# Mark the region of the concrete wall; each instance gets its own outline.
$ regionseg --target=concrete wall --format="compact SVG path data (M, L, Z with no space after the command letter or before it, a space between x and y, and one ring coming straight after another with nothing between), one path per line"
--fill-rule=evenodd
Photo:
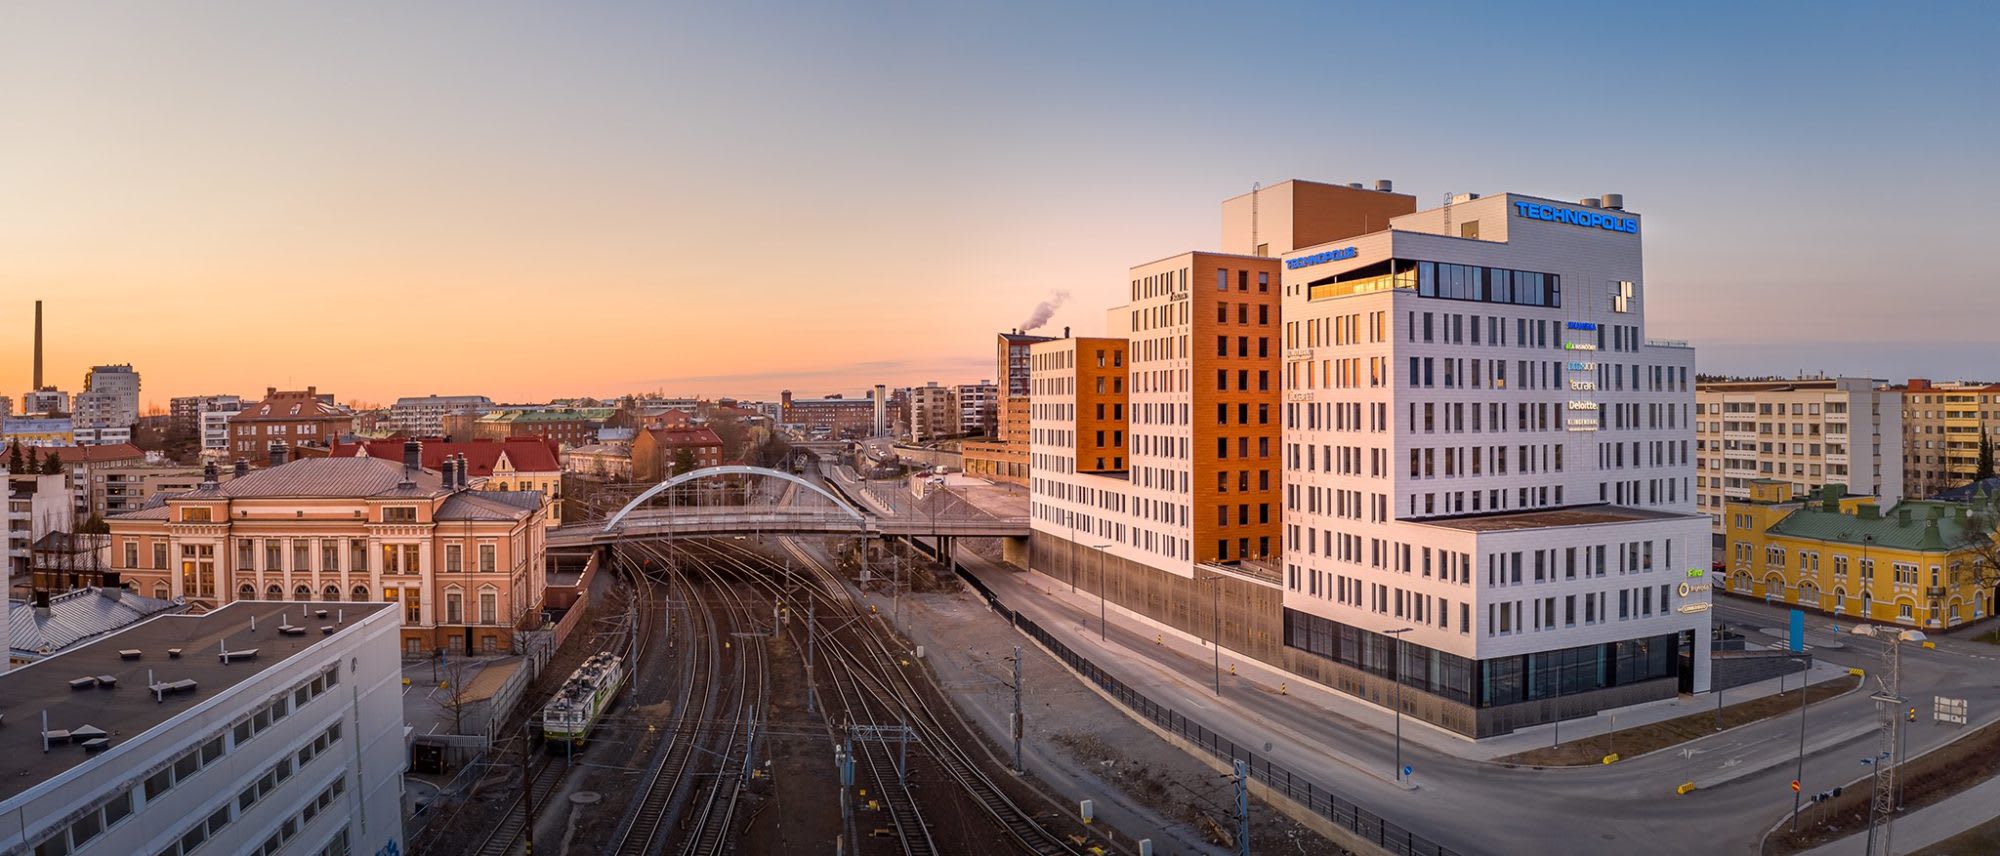
M1806 665L1793 660L1796 655L1786 651L1735 651L1715 652L1712 662L1711 684L1714 689L1722 690L1805 670Z
M1032 532L1029 545L1030 567L1091 594L1107 591L1107 601L1182 632L1206 640L1215 638L1219 611L1220 638L1224 647L1274 666L1284 666L1282 639L1282 592L1276 588L1222 575L1194 580L1041 532Z

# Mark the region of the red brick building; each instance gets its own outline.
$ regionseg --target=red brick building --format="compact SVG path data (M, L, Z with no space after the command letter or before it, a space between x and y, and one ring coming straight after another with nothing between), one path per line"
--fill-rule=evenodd
M695 469L721 465L723 456L723 444L721 438L711 429L704 426L682 430L660 429L644 429L638 432L632 445L633 479L641 481L661 481L668 477L680 452L684 449L690 452Z
M344 434L354 431L354 413L333 402L331 395L322 395L310 386L301 391L281 391L272 386L262 401L247 405L229 418L227 453L229 457L246 459L260 465L270 465L270 449L279 443L294 447L307 446L329 448Z

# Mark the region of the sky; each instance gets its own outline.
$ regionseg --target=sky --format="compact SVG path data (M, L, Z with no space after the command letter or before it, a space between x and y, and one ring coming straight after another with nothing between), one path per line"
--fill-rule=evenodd
M45 300L48 382L76 390L88 365L132 362L144 376L144 398L313 386L349 401L388 402L401 395L482 394L508 402L641 391L767 397L993 377L993 339L1058 290L1071 294L1048 328L1100 332L1133 264L1219 244L1219 203L1259 182L1392 180L1427 208L1451 192L1516 192L1571 199L1619 191L1645 217L1649 336L1693 341L1702 372L2000 379L1993 328L2000 297L1984 243L1997 231L2000 7L1984 4L808 3L63 3L0 4L0 394L30 386L33 299Z

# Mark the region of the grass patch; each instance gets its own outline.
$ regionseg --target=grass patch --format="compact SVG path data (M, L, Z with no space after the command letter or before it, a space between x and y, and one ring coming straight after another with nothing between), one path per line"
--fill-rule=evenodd
M1634 757L1718 732L1716 712L1711 709L1667 720L1517 753L1496 759L1500 763L1535 766L1576 766L1600 764L1603 757L1615 752L1624 757ZM1799 707L1798 690L1780 695L1765 696L1722 708L1722 728L1727 729L1777 716L1796 713ZM1859 682L1860 678L1846 677L1813 685L1807 691L1807 705L1851 691Z
M2000 723L1993 723L1900 767L1904 778L1904 815L2000 774ZM1768 838L1763 851L1770 856L1787 856L1866 830L1870 788L1865 780L1850 788L1845 787L1841 796L1819 806L1809 807L1801 817L1801 831L1795 835L1784 829ZM1987 841L1989 846L1944 850L1952 839L1922 852L1967 854L1997 852L1991 844L2000 840L2000 819L1958 836L1964 838L1984 830L1987 838L1971 838L1971 842Z

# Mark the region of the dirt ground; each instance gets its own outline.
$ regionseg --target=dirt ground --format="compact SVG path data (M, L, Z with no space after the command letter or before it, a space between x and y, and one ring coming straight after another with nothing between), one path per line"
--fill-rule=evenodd
M1496 763L1530 766L1593 766L1614 751L1627 759L1715 733L1718 729L1714 712L1711 710L1565 743L1558 747L1544 747L1497 758ZM1776 716L1796 714L1800 706L1795 690L1789 693L1762 697L1722 708L1722 729L1732 728ZM1859 683L1859 678L1846 677L1810 686L1807 698L1807 706L1849 692Z
M1927 806L2000 774L2000 723L1991 724L1957 741L1945 749L1934 751L1903 764L1905 813ZM1797 835L1784 831L1767 838L1763 852L1776 856L1800 852L1866 829L1870 789L1866 784L1844 789L1841 796L1801 814L1802 828ZM1964 854L1997 852L1992 850L1960 850Z

